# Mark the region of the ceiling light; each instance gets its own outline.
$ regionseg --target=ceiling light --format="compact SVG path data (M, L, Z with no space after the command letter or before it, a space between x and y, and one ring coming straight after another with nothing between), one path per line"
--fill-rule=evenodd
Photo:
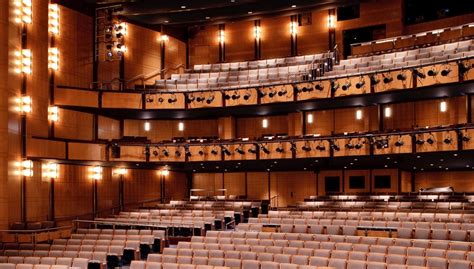
M296 8L296 5L293 5L290 7L295 8Z
M185 9L186 7L187 6L183 5L182 4L181 9Z
M248 11L248 14L253 14L253 12L252 11Z
M206 16L205 19L208 20L212 17Z

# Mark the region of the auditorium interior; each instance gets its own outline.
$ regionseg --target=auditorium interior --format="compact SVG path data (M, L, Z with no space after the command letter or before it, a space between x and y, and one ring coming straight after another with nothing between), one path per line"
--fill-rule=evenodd
M427 269L474 269L474 6L472 1L412 0L163 0L0 0L0 110L0 269Z

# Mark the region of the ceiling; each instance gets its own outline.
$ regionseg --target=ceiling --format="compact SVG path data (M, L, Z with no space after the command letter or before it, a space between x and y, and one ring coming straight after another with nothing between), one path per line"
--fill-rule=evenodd
M186 30L190 27L199 25L224 23L239 20L251 20L268 16L283 15L290 15L307 12L316 9L325 9L359 2L359 0L266 0L174 0L170 1L158 0L94 0L72 1L58 0L56 1L67 6L71 6L76 2L76 7L71 8L79 8L91 10L96 7L104 7L118 5L122 6L114 14L122 16L129 21L144 25L154 29L161 29L162 26L166 28L180 30Z

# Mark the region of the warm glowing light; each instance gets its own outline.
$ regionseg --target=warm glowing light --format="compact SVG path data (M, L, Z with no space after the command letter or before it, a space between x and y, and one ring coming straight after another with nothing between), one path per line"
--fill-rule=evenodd
M43 178L48 179L55 179L59 178L59 164L55 163L43 163L42 166L42 174Z
M15 110L20 113L24 114L29 113L32 111L32 100L30 96L24 96L22 97L16 98L15 102L16 102Z
M333 29L337 28L336 27L335 22L335 16L333 15L329 15L328 18L328 28Z
M25 161L17 162L15 163L16 171L15 169L15 174L27 177L32 177L33 175L33 161L29 160L23 160Z
M257 25L258 26L254 26L254 36L256 40L260 40L261 36L261 27Z
M128 171L126 168L116 168L115 170L114 168L113 174L118 175L126 175Z
M307 123L312 124L314 119L313 116L313 114L308 114L307 117Z
M59 35L59 6L56 4L49 4L49 8L48 23L49 24L48 28L49 32L53 35Z
M264 128L268 128L268 120L267 119L263 119L262 122L262 127Z
M59 68L59 52L58 48L54 47L53 48L49 48L48 53L48 68L52 69L53 70L58 70Z
M126 36L127 34L127 23L125 22L121 22L114 25L114 27L115 33L117 37L121 35L120 34L123 36Z
M149 130L150 132L151 127L150 123L147 121L144 123L144 130L148 132Z
M219 30L218 37L218 41L220 44L224 44L225 42L225 31L223 30Z
M392 114L392 112L391 107L386 107L384 110L384 115L386 118L390 118Z
M102 180L103 170L101 166L93 166L95 167L90 167L89 170L90 174L90 178L94 180Z
M165 42L169 41L169 36L167 35L161 35L160 37L160 41Z
M32 55L31 50L27 49L23 49L23 50L15 52L15 56L16 58L14 62L15 66L15 72L19 74L21 73L30 74L32 73Z
M180 131L184 131L184 123L183 122L179 122L178 125L178 130Z
M59 120L59 108L56 106L51 106L49 107L48 108L48 120L49 120L53 122L58 122Z
M168 169L163 169L162 171L161 169L159 173L163 176L165 176L165 177L169 175L169 173L170 173Z
M362 110L358 109L356 112L356 118L357 120L361 120L363 116Z
M440 104L440 112L446 112L447 110L447 102L445 101L441 101Z
M298 22L294 21L290 22L290 33L292 36L296 36L298 31Z
M19 24L20 23L31 24L32 22L32 1L30 0L14 0L13 3L15 16L14 21Z

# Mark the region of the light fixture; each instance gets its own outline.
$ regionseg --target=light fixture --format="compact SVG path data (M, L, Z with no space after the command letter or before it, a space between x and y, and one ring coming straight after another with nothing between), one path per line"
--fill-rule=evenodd
M184 123L183 122L179 122L178 125L178 130L180 131L184 131Z
M48 120L54 122L58 122L59 120L59 108L56 106L49 106L48 109Z
M253 154L257 154L258 150L259 152L259 147L258 145L254 145L254 146L249 148L248 151L248 152Z
M443 113L447 111L447 102L445 101L441 101L439 105L440 109L440 112L444 112Z
M363 116L362 110L361 109L357 109L359 110L356 110L356 118L357 120L361 120Z
M331 29L335 29L336 25L335 27L335 16L333 15L329 15L328 18L328 28Z
M263 145L260 145L260 147L265 154L270 154L271 153L269 149L269 147L268 149L265 145L261 144Z
M268 128L268 120L267 119L263 119L262 122L262 128Z
M290 146L290 151L295 152L297 151L297 147L295 142L290 142L291 148Z
M219 30L218 35L218 41L222 46L225 42L225 31L226 30L223 29Z
M384 75L383 82L385 84L387 84L393 81L393 78L389 75Z
M384 115L386 118L390 118L392 114L392 112L391 107L385 107L384 111Z
M16 23L20 23L31 24L32 22L32 0L14 0L13 2L15 18L14 20Z
M311 151L311 147L307 144L306 144L302 146L302 150L307 152Z
M362 88L365 84L365 80L361 78L360 79L356 84L357 85L355 85L357 89L358 89Z
M48 21L48 28L49 32L53 35L59 35L59 8L58 4L49 4Z
M127 24L124 22L121 22L114 24L114 28L116 36L118 39L122 38L122 37L127 35Z
M342 86L342 90L345 91L349 90L351 86L351 84L350 80L347 80Z
M245 152L242 147L241 145L239 146L235 149L236 152L242 155L246 154L245 153Z
M54 70L58 70L59 68L59 52L58 48L54 47L48 49L48 68Z
M228 149L227 147L223 146L221 146L221 151L228 156L232 155L231 154L231 153ZM212 154L212 151L211 152Z
M284 149L282 144L278 144L280 145L276 148L276 152L280 153L284 153Z
M165 177L169 175L169 173L170 173L168 169L164 168L165 169L160 170L160 174L163 176L165 176Z
M162 152L165 157L169 157L169 150L166 148L162 150Z
M27 74L31 74L32 72L32 55L31 50L27 49L23 49L20 51L15 52L16 60L14 61L15 65L15 72L19 74L22 73Z
M320 151L324 151L326 149L324 144L321 140L315 148Z
M15 110L20 113L25 114L30 113L32 110L32 100L30 96L21 96L23 97L16 98L16 105Z
M23 161L15 163L16 171L15 169L15 174L18 175L26 177L32 177L33 175L33 161L31 160L23 160Z
M207 104L210 104L214 101L215 97L213 94L212 96L208 97L206 101Z
M261 27L259 25L255 25L257 26L254 26L254 37L256 40L260 40L261 36Z
M94 166L89 168L89 174L91 179L96 180L101 180L103 176L103 170L101 166Z
M118 56L121 57L122 57L127 50L127 48L124 44L120 43L118 43L115 48L116 51Z
M166 42L169 41L169 36L167 35L161 35L160 38L161 43L162 42Z
M295 8L296 8L296 5L293 5L290 7Z
M150 122L146 121L144 124L144 129L146 132L150 131L151 127Z
M296 36L298 31L298 22L294 21L290 22L290 33L292 36Z
M116 168L113 171L113 173L114 175L118 175L123 176L121 175L126 175L128 171L126 168Z
M307 123L312 124L314 119L313 116L313 114L309 113L311 114L307 114Z
M42 166L42 177L47 180L55 179L59 178L59 164L55 163L43 163Z

